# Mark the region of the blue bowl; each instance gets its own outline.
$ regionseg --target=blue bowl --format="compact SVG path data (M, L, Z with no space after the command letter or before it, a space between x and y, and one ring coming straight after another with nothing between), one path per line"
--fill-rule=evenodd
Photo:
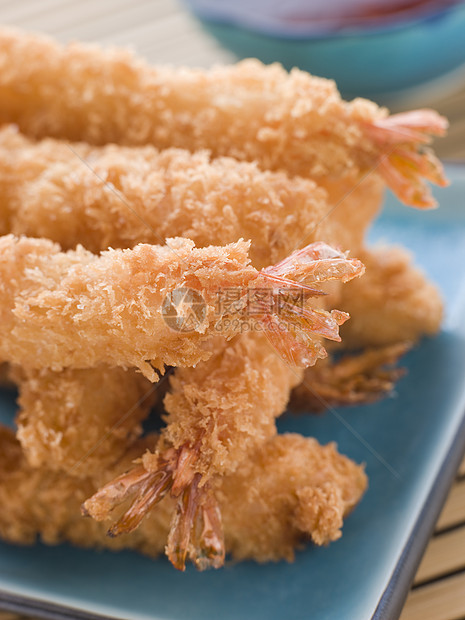
M239 10L234 2L223 3L216 0L185 0L187 4L203 22L206 29L240 58L255 57L266 63L278 61L288 69L296 66L317 75L335 79L344 97L362 96L383 102L402 93L408 93L421 86L431 83L447 74L457 75L465 63L465 1L439 8L437 3L428 11L407 11L401 19L382 22L372 21L368 25L331 29L327 27L319 31L297 24L291 27L281 24L265 15L260 19L250 11Z

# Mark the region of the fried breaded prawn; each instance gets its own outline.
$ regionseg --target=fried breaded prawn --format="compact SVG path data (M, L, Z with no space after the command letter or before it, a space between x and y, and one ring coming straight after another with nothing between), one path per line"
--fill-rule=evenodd
M360 282L352 282L341 288L341 297L337 303L353 317L341 330L343 350L353 351L368 348L360 354L350 355L335 364L329 358L305 371L303 384L296 389L293 398L293 406L303 410L319 411L329 406L360 404L372 402L392 392L395 382L403 375L402 368L392 367L411 345L425 335L434 335L440 328L443 306L439 291L411 261L409 253L399 247L384 247L371 249L362 249L359 254L367 269Z
M331 235L325 215L328 209L324 192L308 179L291 179L283 172L260 171L256 164L225 158L212 160L207 152L192 153L178 149L171 149L161 152L150 146L134 148L113 145L98 147L49 139L36 143L19 134L13 126L0 129L0 228L3 232L48 238L59 243L64 250L75 248L78 244L95 253L108 248L128 248L140 243L163 244L167 237L187 237L201 247L235 242L241 238L251 240L250 257L254 267L261 268L275 263L303 245L322 239L331 244Z
M199 246L234 242L241 237L251 240L250 258L256 269L275 263L294 250L318 239L357 251L364 245L365 232L381 206L384 184L377 175L370 175L355 186L351 179L337 184L321 181L326 187L327 193L308 179L289 177L283 172L260 171L255 163L242 162L226 157L212 159L206 151L192 153L177 148L159 152L153 146L125 147L114 144L102 147L92 147L85 143L71 143L50 138L35 142L20 134L13 125L0 129L0 230L3 234L12 233L48 238L59 243L63 249L72 249L79 244L96 253L109 247L131 247L138 243L161 243L167 237L181 236L190 238Z
M429 150L422 150L430 135L444 135L447 122L433 110L420 110L391 116L373 103L359 98L347 104L342 100L333 81L315 77L296 69L288 73L279 65L264 66L258 60L246 60L235 65L204 70L150 66L128 52L74 43L65 47L48 38L3 28L0 35L0 122L16 122L23 132L36 137L51 136L102 144L113 142L129 145L153 144L159 148L180 147L193 151L206 148L216 156L231 156L241 160L256 161L263 169L287 169L291 174L317 179L359 178L373 169L380 174L402 201L415 207L429 207L435 204L423 179L442 185L445 181L440 163Z
M216 529L211 529L216 541L214 559L196 546L196 539L182 545L176 544L179 533L179 522L173 522L174 530L162 529L169 541L167 550L170 560L179 568L183 568L185 560L184 552L189 547L194 563L202 554L204 565L221 566L223 556L221 523L216 488L223 485L219 476L226 476L245 460L276 433L274 419L284 411L291 388L301 381L301 374L285 365L258 334L249 334L238 337L228 345L223 341L212 343L213 356L195 369L180 369L171 379L171 392L165 397L165 405L169 414L155 454L146 453L142 460L144 466L130 472L133 483L135 474L147 477L146 492L150 495L157 486L157 478L161 474L160 463L166 468L175 448L178 452L176 464L171 461L170 468L181 463L182 471L172 471L178 486L187 485L179 494L183 500L190 483L195 482L195 500L198 506L208 499L210 512L217 518L211 520ZM66 436L50 448L41 446L41 437L26 437L26 450L31 450L36 464L51 470L65 469L74 476L99 477L119 455L124 442L131 443L130 437L117 434L112 443L106 444L102 455L99 450L107 429L102 427L110 413L117 425L120 416L125 420L125 402L115 398L101 406L91 400L98 393L88 371L63 371L63 373L40 373L50 380L49 395L56 400L56 412L64 417L64 422L59 417L57 434ZM276 540L274 530L268 530L266 536L258 534L259 521L254 532L260 551L251 556L263 560L273 557L282 540L295 540L299 533L295 528L285 529L284 513L278 524L281 533ZM73 401L74 392L84 396L73 411L90 432L83 446L79 425L67 431L64 427L68 412L62 405L60 395L55 392L55 385L62 389L72 388L67 398ZM115 483L111 482L85 505L100 519L107 517L116 503L125 497L114 497ZM128 521L127 513L111 531L113 535L134 528L149 509L153 510L153 504L142 505L145 498L135 493L140 512L129 516L137 521ZM54 409L47 400L47 393L35 393L33 384L26 384L28 402L20 401L33 416L36 412L32 401L36 396L39 408L46 407L48 417ZM20 414L20 437L24 444L24 432L29 427ZM228 526L232 534L244 526L241 520L236 521ZM250 556L250 547L244 542L240 552ZM201 472L203 487L199 489L195 476ZM109 373L106 380L110 387L116 375ZM94 369L95 380L100 381L99 369ZM295 542L282 555L288 557ZM327 498L338 502L339 498L332 495ZM54 426L46 419L45 428ZM87 407L96 414L91 418ZM132 449L133 457L138 456L137 450ZM337 520L342 515L333 511ZM74 439L75 443L71 444L65 439ZM151 447L147 440L143 447Z
M380 202L382 182L373 174L351 192L349 184L341 185L341 191L348 192L342 209L335 211L318 226L318 222L326 208L321 192L309 181L287 178L284 174L259 171L254 165L223 158L211 161L206 153L195 154L173 149L159 154L153 147L133 148L113 145L100 148L48 139L35 143L20 134L11 126L0 131L1 180L6 229L21 234L41 234L57 241L65 249L79 242L95 251L107 247L132 245L135 240L150 241L173 234L192 235L199 244L207 244L211 234L215 242L232 241L243 233L253 239L250 254L254 266L268 264L303 240L314 240L320 232L327 238L331 235L342 246L361 248L365 230ZM41 438L37 449L43 453L48 437L55 451L56 429L47 430L45 416L37 418L38 428L34 430L34 421L40 407L40 373L36 373L34 411L25 409L22 425L27 421L27 431L19 437ZM50 381L59 392L58 376L43 372L45 393ZM69 368L64 382L78 384ZM220 224L227 212L232 216L224 226ZM61 413L63 421L72 413L69 408ZM329 218L334 223L331 234L326 224ZM92 166L92 170L78 158L87 158ZM101 409L108 412L111 425L114 419L110 409ZM29 445L24 444L28 454L33 454ZM262 206L257 212L256 202ZM59 412L55 406L55 420ZM291 214L293 207L298 216ZM69 467L76 461L72 457Z
M243 320L264 331L283 356L297 366L307 366L326 354L320 342L321 336L338 340L338 328L348 317L345 313L299 308L291 298L292 291L299 290L305 299L323 294L318 290L290 279L315 283L338 279L346 281L363 273L363 265L324 244L311 244L274 266L258 271L250 266L247 253L249 244L242 241L223 247L195 248L192 241L180 238L171 240L167 246L138 245L132 250L109 250L97 256L81 248L64 253L50 241L9 235L0 238L0 283L3 303L0 312L4 335L0 341L0 359L31 368L89 368L101 364L137 368L152 381L158 379L154 367L163 372L164 365L191 366L209 357L201 344L219 332L227 339L243 330ZM240 294L226 310L218 308L218 291L232 290ZM266 302L256 296L256 290L267 292ZM194 321L185 322L193 313L197 312Z
M313 241L322 227L317 225L326 208L322 193L311 181L301 180L290 181L284 173L261 172L255 165L224 158L210 162L207 154L175 150L159 153L153 147L131 148L112 146L99 148L47 139L36 144L10 126L0 131L1 186L4 192L5 230L23 234L43 235L56 241L65 248L81 243L95 252L110 246L131 246L136 241L155 241L177 233L183 236L192 235L198 244L207 245L210 239L233 241L245 233L254 241L249 252L254 265L268 265L294 247L305 230ZM92 399L92 384L100 390L99 382L92 373L68 368L62 374L44 370L28 373L28 378L17 377L20 396L19 438L33 466L50 458L57 468L74 469L80 459L130 407L126 398L121 399L121 407L113 400L100 407L97 426L94 419L96 408L80 405ZM91 469L104 449L106 457L118 453L116 443L109 437L94 456L79 466ZM104 369L102 382L108 392L121 393L120 372L112 380L110 369ZM124 382L132 395L137 391L139 380L135 373L125 373ZM124 427L127 433L132 420L137 434L139 418L131 415ZM92 171L77 158L88 158L92 163ZM55 390L58 395L67 394L66 400L52 395ZM93 433L87 433L87 425L92 425ZM98 394L93 401L102 401ZM80 427L73 428L77 419ZM68 441L73 432L73 442Z
M409 252L397 247L372 248L361 252L360 257L366 266L366 273L359 283L354 282L341 289L342 298L337 303L353 317L346 330L342 332L344 347L350 349L359 349L365 347L382 347L402 342L417 342L422 336L436 334L441 324L443 307L439 291L433 284L429 282L421 271L412 265Z
M101 148L50 140L35 144L9 127L0 132L0 159L4 165L0 169L5 232L42 234L66 248L79 242L93 250L104 249L109 242L114 246L132 245L136 240L164 239L168 235L193 236L199 244L233 242L240 236L249 236L252 242L250 256L256 268L269 264L303 243L315 241L319 235L341 247L349 247L357 253L362 252L365 232L377 210L382 196L382 182L374 175L370 175L352 189L349 180L327 186L330 200L338 207L328 211L321 192L311 182L277 173L262 173L254 165L226 159L209 161L206 153L190 155L186 152L174 150L159 154L152 148L127 148L114 145ZM437 291L406 263L401 291L393 289L397 297L395 323L410 323L412 314L410 283L425 310L416 312L417 329L408 334L400 333L397 341L416 340L424 333L432 333L439 328L440 303ZM345 301L357 308L358 316L363 317L364 290L381 290L386 278L386 264L392 263L392 259L371 260L371 279L345 289ZM380 343L376 334L377 330L367 329L362 345L376 346ZM382 300L378 309L381 324L392 325L392 319L386 320ZM363 332L364 319L351 323ZM78 158L88 157L92 170ZM396 342L394 335L389 342Z
M294 550L302 547L304 541L310 539L317 545L323 545L340 538L343 519L359 502L367 486L367 478L362 467L338 453L334 443L322 447L314 438L305 438L295 433L274 436L244 460L234 474L223 478L218 495L223 514L226 547L236 559L253 559L263 562L284 558L290 561L294 558Z
M13 237L3 239L8 239L14 250L21 243L26 244L18 254L25 262L20 268L20 273L16 275L13 284L21 291L24 287L24 283L21 283L21 274L26 278L27 302L28 310L33 303L33 299L42 299L50 290L42 290L45 278L54 278L53 284L57 286L59 290L63 290L63 285L66 279L70 279L71 284L64 287L66 291L73 291L77 288L80 293L83 289L87 295L91 288L88 284L85 288L82 283L82 273L88 263L81 261L78 264L77 274L70 274L68 260L71 253L66 254L58 253L57 248L53 244L23 238L18 241ZM295 307L286 301L288 288L284 288L281 294L283 303L279 305L280 318L294 320L296 316L300 322L304 321L311 330L306 336L306 341L301 342L279 332L275 327L272 316L268 317L269 308L257 306L261 315L266 316L264 325L268 330L268 336L274 343L277 348L284 352L288 360L295 363L303 360L307 363L312 363L319 357L324 356L324 351L319 341L321 336L325 335L330 338L338 340L338 326L347 316L335 312L331 314L318 310L314 310ZM277 283L281 287L286 285L286 278L291 274L295 275L297 279L308 278L312 284L320 283L338 277L344 281L360 274L363 270L362 265L356 261L349 261L341 254L322 244L314 244L311 248L299 252L296 260L288 258L274 267L263 270L263 276L265 283L267 279L272 283ZM102 418L96 431L100 431L100 425L107 425L106 418L109 412L113 420L119 421L122 403L112 403L115 408L113 412L107 407L101 411ZM173 471L177 471L177 467L172 464L173 458L169 455L173 453L176 460L179 453L186 454L191 446L183 446L178 451L172 448L164 451L162 458L167 458ZM45 243L46 248L49 252L47 264L47 268L52 266L52 272L45 270L45 274L39 271L45 265L37 260L37 256L31 256L31 248L37 252L41 260L44 258L42 250ZM274 416L279 415L282 411L287 400L291 387L297 383L294 379L293 385L286 386L284 404L281 404L280 408L273 411ZM69 410L64 413L58 409L56 414L60 424L69 419ZM210 393L205 398L211 400L212 414L211 422L215 423L215 414L221 413L214 406L213 400ZM191 423L191 438L197 429L192 419L186 419L185 433ZM213 445L217 438L213 431L210 437L207 433L205 440L206 445ZM208 357L209 351L200 347L200 343L196 343L198 352L203 358ZM37 415L32 414L33 424L29 428L34 434L37 430ZM75 306L85 306L82 293L74 302ZM20 438L27 442L27 428L21 428ZM36 363L44 363L44 353L41 349L40 358L35 356ZM60 466L67 465L68 454L66 452L60 462ZM86 254L87 260L93 265L99 259ZM109 286L104 277L101 285L96 287L97 293L103 286ZM318 292L314 289L306 287L305 291L313 295ZM53 267L53 260L57 260L59 268L58 274ZM53 373L45 375L45 380L49 379L54 380ZM84 395L89 392L88 385L82 386ZM36 406L47 408L44 402L38 401ZM56 378L59 385L63 382L62 372L60 376ZM18 308L19 304L17 299L13 305L15 313ZM181 482L177 481L180 492L184 493L185 489L181 486ZM150 484L150 492L155 493L156 485ZM69 371L71 380L76 380L76 374ZM6 272L10 273L11 268L7 263L4 267ZM190 489L192 480L186 480L185 485ZM32 415L26 411L22 417L27 419ZM80 421L85 426L89 421L86 417ZM214 463L211 467L210 475L215 475ZM129 275L132 279L140 274L134 275L134 268ZM48 302L50 307L55 311L57 306ZM90 296L90 300L94 303L98 298ZM91 463L84 463L84 467L92 467ZM153 250L152 246L138 246L138 248L144 247ZM17 263L13 252L13 261L18 269ZM82 453L82 446L76 445L77 449ZM78 379L78 387L83 378L81 375ZM225 424L226 420L219 415L219 419ZM107 378L111 383L114 379L111 375ZM64 304L64 308L69 309L69 302ZM257 441L261 440L260 433L257 433ZM250 415L250 408L243 413ZM107 269L105 265L102 271L104 275ZM30 330L31 320L26 325ZM56 353L56 344L51 352ZM249 420L249 431L253 426ZM73 281L73 275L77 275L76 281ZM273 350L272 355L277 360L275 352ZM140 268L140 260L135 265ZM48 338L49 342L53 343L53 338ZM64 273L64 279L58 279ZM31 454L31 445L27 454ZM16 329L15 337L17 337L18 327ZM69 345L72 354L74 349ZM230 452L235 455L234 448ZM126 285L122 290L128 290ZM72 320L72 310L69 315ZM102 311L99 316L105 316ZM70 328L68 333L74 333ZM58 346L63 346L59 340ZM119 352L123 349L120 344ZM68 302L66 294L64 300ZM234 429L233 418L231 424ZM39 343L43 350L44 345ZM88 278L83 280L88 283ZM184 278L181 283L186 283ZM0 346L5 346L4 341ZM83 250L77 253L83 254ZM205 267L201 263L200 268ZM243 266L240 263L238 269ZM102 273L97 274L100 278ZM89 395L92 397L92 390ZM238 411L237 416L242 412ZM125 277L129 277L126 272ZM11 334L15 331L11 329ZM63 332L59 332L60 337ZM179 332L175 332L179 337ZM86 347L88 352L90 347ZM206 495L204 491L202 497ZM199 472L194 471L195 475Z
M21 135L11 126L0 131L0 158L2 162L2 183L7 229L24 234L34 232L55 240L66 248L81 242L94 251L108 246L131 245L136 239L147 241L173 234L192 235L198 243L207 243L210 234L216 242L231 241L244 232L253 240L250 255L255 266L268 263L295 245L296 240L313 240L321 232L350 247L362 248L365 231L380 202L382 182L373 174L351 191L348 183L339 185L344 197L343 209L336 210L317 227L325 204L319 191L310 182L299 179L290 180L282 174L260 172L255 166L226 159L209 161L206 153L192 155L175 149L159 154L153 147L134 148L114 146L100 148L48 139L35 143ZM226 211L234 214L232 225L219 225ZM373 397L372 382L366 382L366 398ZM257 211L255 201L263 205L268 200L267 210ZM92 164L92 170L78 159L87 157ZM292 205L300 216L300 221L290 213ZM331 234L326 225L329 218L333 222ZM46 437L42 418L40 436ZM30 413L26 418L33 423L34 416ZM162 217L161 211L168 209L167 217ZM331 199L336 202L333 184ZM311 372L312 385L316 375ZM420 322L417 331L423 332ZM423 283L418 281L417 290Z
M276 433L275 418L284 411L292 388L302 380L302 373L285 364L262 335L254 333L240 335L231 343L211 342L213 356L195 369L180 369L170 378L171 390L165 397L166 423L154 453L148 452L142 456L142 463L118 479L107 484L84 504L85 513L100 521L109 517L115 508L132 497L130 507L109 530L110 535L115 536L136 529L150 509L168 493L177 500L178 519L173 522L167 545L167 555L176 568L184 570L187 554L194 563L202 555L205 563L215 567L221 566L224 559L224 548L222 542L221 516L214 491L218 477L232 472L247 455ZM207 501L216 544L211 550L196 547L193 516L196 509ZM185 514L186 502L192 509Z
M99 520L107 519L116 507L130 499L130 507L108 532L113 536L136 529L147 513L168 493L177 500L177 517L171 526L167 548L168 557L177 568L183 570L188 556L195 562L201 556L205 565L221 566L224 558L222 539L221 518L212 486L216 478L232 471L251 449L258 446L276 431L274 419L284 411L291 389L301 381L302 375L290 366L286 366L260 334L253 333L240 337L228 346L218 350L218 343L211 343L214 354L190 373L179 370L172 380L173 392L165 397L165 406L168 412L167 424L155 453L144 454L140 465L106 485L84 504L85 513ZM194 515L198 507L208 505L208 518L211 523L215 544L207 548L199 548L195 541ZM340 258L333 258L319 273L307 274L307 280L313 285L342 274L340 268L333 271ZM291 259L286 259L273 268L275 277L282 279L293 269ZM279 330L266 334L278 350L283 350ZM326 319L320 325L321 333L338 340L337 336ZM321 259L328 251L323 244L313 244L322 253ZM287 362L293 362L296 354L300 357L304 354L297 351L288 356Z
M233 474L221 478L216 492L220 498L225 527L226 549L237 559L251 558L260 562L284 559L293 560L294 550L310 538L318 545L339 538L343 519L358 502L366 487L366 477L362 468L337 452L334 445L320 446L316 440L291 434L272 437L249 456ZM46 544L56 544L66 540L81 546L108 547L112 549L133 548L153 556L162 553L175 508L172 499L167 497L155 507L136 531L113 539L105 536L105 525L90 519L81 519L79 512L79 502L101 482L102 472L97 472L97 479L76 477L42 468L34 469L27 463L12 430L0 426L0 500L4 510L0 511L0 533L3 539L19 544L32 544L39 536ZM127 467L134 455L144 449L145 444L156 441L153 436L136 443L113 468L113 475ZM208 540L210 531L197 528L197 536ZM202 558L198 558L198 568L205 568ZM194 517L202 524L201 512Z
M123 456L117 464L93 472L93 477L70 475L63 471L55 471L46 466L35 468L29 464L12 429L0 425L0 500L3 508L0 512L0 534L3 539L18 544L32 544L39 538L47 544L57 544L66 540L83 547L108 547L114 549L130 547L142 550L151 555L157 555L163 552L164 541L162 532L166 535L167 528L172 510L171 506L164 513L162 505L151 517L151 528L145 531L145 524L136 532L127 537L111 539L105 535L105 528L94 520L83 519L80 513L80 503L109 475L114 475L129 465L144 446L144 439L137 441L133 449L123 450Z
M161 446L171 446L178 449L191 445L196 449L195 461L190 462L191 467L202 476L202 484L214 473L223 474L230 472L257 445L276 433L275 420L285 409L291 388L302 380L302 372L288 365L279 357L264 336L258 332L239 336L229 343L222 342L211 342L212 356L197 368L181 368L170 377L170 389L164 399L166 428L161 432ZM145 457L144 463L148 470L153 470L157 462Z
M44 467L50 470L63 470L75 476L95 475L95 471L107 469L115 460L142 432L141 424L148 415L155 402L156 392L150 382L140 374L131 369L113 368L99 366L95 368L79 370L69 368L57 373L47 369L35 370L14 367L11 374L19 390L17 423L17 437L28 461L33 468Z
M167 424L157 442L155 453L147 452L142 458L143 465L132 469L129 474L132 478L140 472L147 479L143 489L136 493L136 515L133 507L110 531L113 536L136 528L153 503L148 503L142 508L148 496L160 501L163 490L178 498L180 506L190 491L196 508L208 502L216 545L213 553L195 547L195 541L185 541L181 550L175 542L183 523L176 522L169 534L167 552L170 559L177 568L183 568L188 547L195 563L202 554L206 565L221 566L224 556L221 517L214 490L219 477L232 472L247 455L276 433L275 418L284 411L292 388L302 380L302 373L284 363L261 333L242 334L228 344L220 337L208 344L213 356L193 370L179 368L171 380L171 390L166 397ZM122 370L97 368L91 370L37 371L19 372L20 405L18 438L24 446L25 456L34 467L67 472L73 476L99 478L131 442L138 429L137 423L148 413L147 401L138 402L138 394L134 394L134 376ZM111 482L86 504L93 516L105 519L110 488L111 501L117 501L113 493L120 483ZM172 475L176 483L169 489L159 489L158 480L164 473ZM139 375L142 391L146 392L148 381ZM152 496L158 488L160 496ZM195 532L188 531L189 536L195 537Z

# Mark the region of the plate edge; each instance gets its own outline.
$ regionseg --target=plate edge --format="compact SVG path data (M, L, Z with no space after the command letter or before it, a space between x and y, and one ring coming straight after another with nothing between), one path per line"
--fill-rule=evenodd
M371 620L393 620L399 618L408 595L412 583L427 545L430 539L441 510L447 497L465 451L465 410L455 438L452 443L438 473L411 533L388 583L379 601Z
M23 614L34 615L45 620L122 620L115 617L90 613L76 608L46 602L38 599L9 594L9 593L0 589L0 609L9 612Z

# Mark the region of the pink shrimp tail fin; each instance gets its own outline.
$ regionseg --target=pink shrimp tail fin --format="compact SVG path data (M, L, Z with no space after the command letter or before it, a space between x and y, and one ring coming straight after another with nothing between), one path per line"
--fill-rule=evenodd
M97 521L102 521L111 517L114 510L126 502L130 504L126 511L108 530L108 535L114 537L134 531L154 507L168 494L177 500L176 510L173 517L167 542L166 553L173 566L179 570L184 571L188 556L198 569L218 568L224 564L225 551L220 509L213 492L207 484L200 486L201 475L195 472L195 464L200 446L197 441L194 445L183 445L179 449L169 448L163 453L155 457L154 453L147 453L147 460L144 464L145 454L140 464L101 487L92 497L86 500L81 509L83 515L92 517ZM154 468L147 469L146 465Z
M365 125L367 135L379 146L384 147L384 152L379 153L378 170L394 193L404 204L418 208L431 208L437 205L425 180L429 181L439 186L444 186L448 184L442 165L430 149L423 147L431 142L431 136L444 136L448 127L448 121L434 110L422 109L393 115L386 118Z
M328 355L321 342L322 338L340 342L339 327L350 317L347 313L336 310L329 311L311 308L306 305L308 299L322 293L313 286L335 279L346 282L363 274L366 267L357 259L349 259L346 254L322 242L317 242L298 250L276 265L263 269L260 274L267 286L271 286L271 303L262 305L263 312L260 318L261 325L269 341L289 364L300 367L312 366L319 359Z

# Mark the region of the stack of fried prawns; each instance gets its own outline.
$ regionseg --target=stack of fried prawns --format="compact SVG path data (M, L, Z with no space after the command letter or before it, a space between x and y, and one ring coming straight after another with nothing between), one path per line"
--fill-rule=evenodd
M337 446L294 434L278 435L275 422L290 402L307 411L370 402L390 392L401 372L394 367L400 355L421 337L439 330L442 308L438 293L400 248L367 248L363 236L380 207L386 185L406 204L421 209L435 206L426 181L446 184L440 163L425 144L446 131L446 121L430 109L394 115L366 100L343 101L333 82L249 59L234 66L200 70L153 67L124 51L77 44L62 47L50 39L11 30L0 30L0 280L1 360L19 391L16 429L0 428L0 536L15 543L70 541L74 544L136 549L153 556L164 552L180 571L190 559L198 569L223 566L226 553L260 562L291 558L307 540L322 546L340 537L344 517L357 505L368 483L364 468L337 452ZM142 423L150 416L161 416L164 424L157 434L142 435Z

